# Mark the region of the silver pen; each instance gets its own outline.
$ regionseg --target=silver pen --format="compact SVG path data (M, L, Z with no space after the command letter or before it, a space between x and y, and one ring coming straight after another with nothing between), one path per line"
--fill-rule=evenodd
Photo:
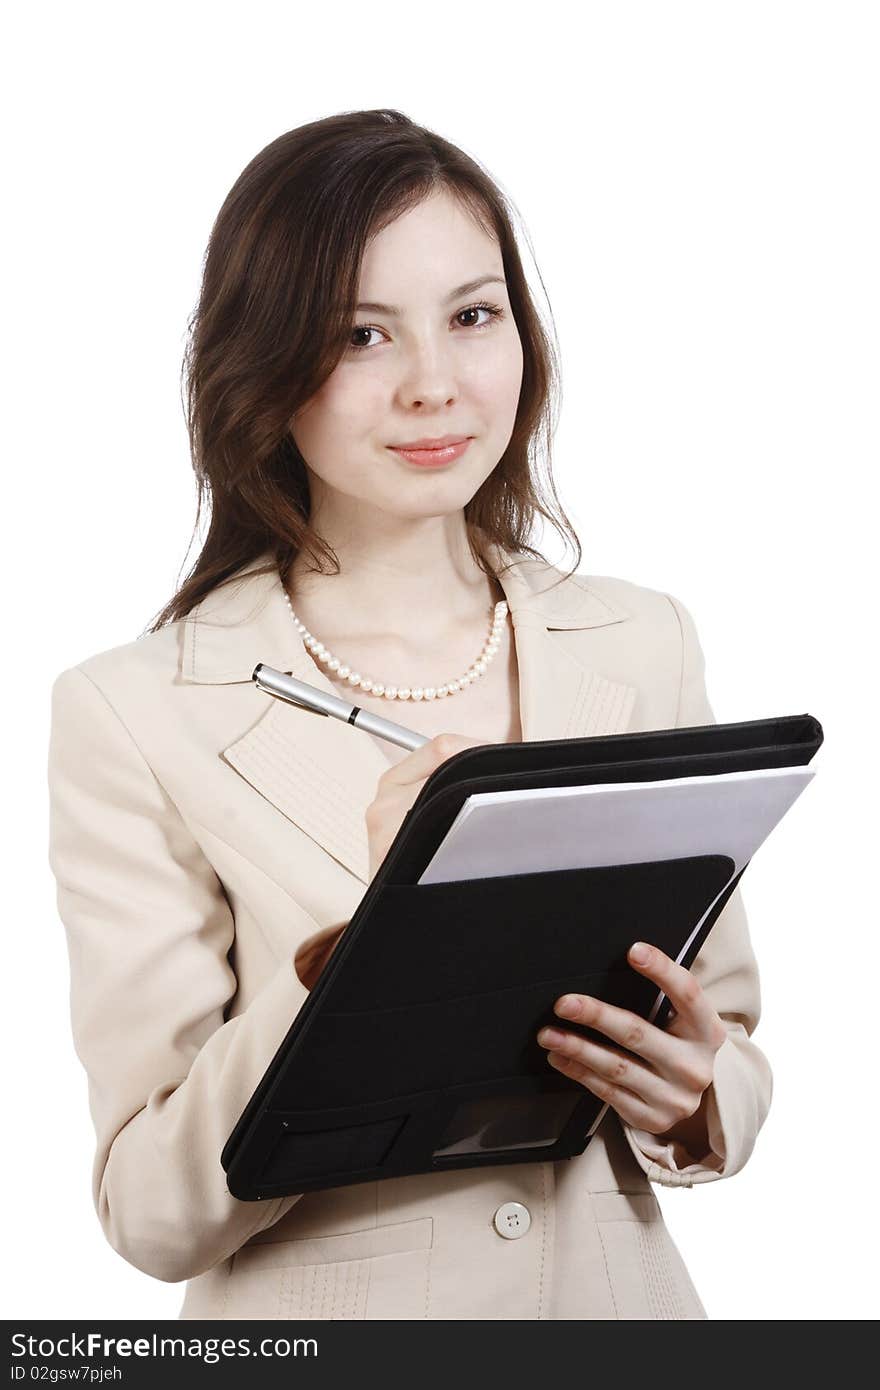
M290 703L323 715L329 715L344 721L394 744L413 751L430 741L428 737L375 714L260 662L254 668L252 678L260 689Z

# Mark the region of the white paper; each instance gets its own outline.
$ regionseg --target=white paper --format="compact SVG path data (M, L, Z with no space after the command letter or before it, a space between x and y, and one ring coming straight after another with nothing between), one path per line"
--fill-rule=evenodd
M730 855L739 873L816 773L809 767L788 767L646 781L479 793L469 796L420 878L420 884L548 870L633 863L716 853Z

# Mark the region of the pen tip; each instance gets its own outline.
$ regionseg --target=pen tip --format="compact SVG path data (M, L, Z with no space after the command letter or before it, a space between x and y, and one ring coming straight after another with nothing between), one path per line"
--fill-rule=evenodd
M252 673L251 679L255 680L262 667L263 663L259 662L255 667Z

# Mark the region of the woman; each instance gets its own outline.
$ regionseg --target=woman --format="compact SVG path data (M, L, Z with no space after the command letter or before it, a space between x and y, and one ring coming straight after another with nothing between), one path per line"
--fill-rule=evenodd
M619 579L560 574L527 541L538 515L575 540L562 511L534 477L533 442L547 426L554 357L532 304L504 199L488 176L461 151L392 110L340 114L287 133L258 154L232 188L212 232L189 356L189 427L201 495L211 492L211 526L194 571L145 636L63 670L52 687L50 856L70 952L73 1038L88 1077L97 1142L92 1195L107 1239L126 1260L160 1280L187 1282L181 1318L700 1318L707 1315L665 1225L651 1183L687 1186L732 1175L746 1163L770 1104L771 1070L750 1037L759 1018L759 980L738 888L689 972L655 949L630 963L664 988L677 1013L665 1031L581 995L556 1004L560 1037L539 1036L553 1066L607 1102L601 1125L575 1159L421 1174L249 1203L230 1197L219 1158L226 1139L348 922L428 774L450 755L474 743L568 737L712 722L699 643L689 611L672 596ZM259 660L383 712L431 737L414 754L266 695L250 678ZM565 1028L566 1017L590 1022L608 1041L592 1045ZM403 448L450 438L468 443L434 453Z

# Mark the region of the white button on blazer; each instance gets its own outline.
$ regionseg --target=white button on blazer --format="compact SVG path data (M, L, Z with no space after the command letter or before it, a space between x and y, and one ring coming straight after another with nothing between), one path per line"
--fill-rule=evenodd
M219 1153L307 993L292 964L298 947L350 919L369 882L366 812L386 763L374 742L343 722L303 712L258 690L250 676L259 660L320 686L325 679L296 636L277 571L259 574L268 552L241 569L232 585L212 591L185 619L63 670L54 682L48 767L51 865L70 955L72 1039L86 1072L96 1140L92 1196L106 1239L125 1260L161 1281L186 1281L180 1318L487 1319L703 1318L707 1315L665 1224L653 1185L694 1186L734 1174L746 1163L769 1108L773 1080L767 1060L751 1039L760 1011L759 981L739 886L726 904L692 969L727 1026L708 1099L710 1153L692 1155L623 1124L610 1107L584 1153L572 1159L406 1176L258 1202L238 1202L228 1191ZM552 566L495 549L513 624L524 740L575 737L715 722L705 691L703 654L689 610L670 595L608 576L561 577ZM517 1239L499 1239L496 1214L519 1212Z

